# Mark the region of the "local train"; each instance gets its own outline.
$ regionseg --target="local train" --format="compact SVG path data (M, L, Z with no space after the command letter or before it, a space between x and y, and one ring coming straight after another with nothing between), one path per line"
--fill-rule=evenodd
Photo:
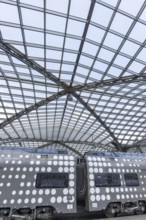
M121 213L134 213L141 214L145 212L146 208L146 158L145 154L101 152L88 152L81 159L68 154L62 150L46 150L29 148L29 149L20 148L16 149L8 148L0 148L0 214L1 218L7 216L13 219L17 218L40 219L52 219L53 216L60 215L80 215L80 213L97 213L103 210L107 217L113 217Z

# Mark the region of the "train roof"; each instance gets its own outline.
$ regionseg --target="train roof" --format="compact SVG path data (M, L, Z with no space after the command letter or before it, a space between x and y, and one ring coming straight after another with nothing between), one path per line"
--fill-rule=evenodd
M107 152L93 151L89 151L87 152L86 152L84 156L88 155L92 156L96 156L109 157L115 158L116 157L122 157L120 158L129 157L146 157L146 154L145 153L141 153L125 152Z
M24 153L31 153L35 154L33 153L40 154L67 154L67 151L66 150L56 149L51 149L47 148L49 149L39 148L35 148L31 147L27 148L21 147L14 148L10 147L1 147L0 145L0 151L7 152L12 153L10 152L15 152L15 153L19 152Z

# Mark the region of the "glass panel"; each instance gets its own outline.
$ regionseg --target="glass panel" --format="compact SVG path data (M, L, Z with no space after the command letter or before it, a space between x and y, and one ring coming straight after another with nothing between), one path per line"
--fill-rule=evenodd
M9 60L7 56L3 55L0 54L0 61L10 62L9 61Z
M127 174L124 174L126 186L139 186L139 183L137 174L129 173L125 173Z
M69 1L67 0L60 0L62 1L58 0L51 0L53 1L47 0L46 5L47 9L63 13L67 13L67 10Z
M96 174L94 175L95 181L95 186L98 187L103 187L112 186L116 187L117 186L121 186L120 177L120 175L119 174L101 173L103 174Z
M101 1L113 6L117 6L116 5L118 1L119 0L109 0L111 1L107 0L101 0Z
M91 77L97 80L101 80L102 75L96 72L92 71L91 70L90 77Z
M15 6L14 6L7 4L0 3L0 20L14 23L19 23L19 19L17 7Z
M127 32L129 28L132 23L133 20L125 16L118 13L117 12L111 26L111 29L115 30L115 31L120 33L126 35Z
M135 61L132 61L134 62L130 65L129 69L133 71L138 74L140 73L140 72L145 66Z
M90 55L95 56L99 47L96 46L87 42L84 42L83 51L84 52L88 54L92 54Z
M36 188L67 188L68 186L69 178L69 174L67 173L39 173L37 174L36 183Z
M65 61L75 62L77 57L77 54L69 53L64 52L63 59Z
M143 48L137 57L137 58L142 60L142 61L146 62L146 48Z
M85 76L87 76L89 72L89 70L81 67L79 66L78 65L77 72L77 73L81 74Z
M48 30L50 30L60 32L64 32L65 30L66 19L58 16L50 15L52 14L47 14L47 19L46 26Z
M42 28L44 28L44 20L43 13L36 11L28 9L22 8L23 22L24 25L32 26Z
M46 44L49 46L59 47L62 48L63 46L63 42L64 38L60 36L48 34L46 36Z
M103 72L107 69L108 65L98 61L96 61L94 65L94 69L98 70L103 71Z
M25 4L32 5L33 5L37 7L43 7L44 3L43 5L43 1L38 0L34 1L26 0L21 0L19 1Z
M74 16L79 17L86 19L88 14L91 2L90 0L73 0L71 1L70 14Z
M133 56L135 54L139 47L138 45L131 42L127 40L123 46L121 50L121 52L125 53L131 56Z
M89 26L87 34L87 38L99 43L101 42L104 35L105 31L104 31L101 29L94 27L96 26L90 25Z
M127 0L129 1L125 0L122 0L120 5L119 8L120 9L126 12L135 16L136 16L139 11L141 7L144 2L144 0L140 0L132 2L134 1L132 0Z
M119 55L118 55L115 60L114 63L124 68L128 63L128 62L131 60L123 56Z
M130 37L138 41L143 42L145 39L146 34L146 30L145 25L142 24L138 22L138 24L137 22L133 29L129 37Z
M62 52L54 50L47 50L46 53L47 51L46 56L48 59L62 60L61 59Z
M122 71L122 70L119 69L114 67L110 67L109 71L107 72L109 73L115 77L119 77Z
M98 57L104 60L106 60L110 62L112 59L114 55L114 53L109 51L102 48L100 51L99 56Z
M0 31L1 29L2 36L4 39L18 41L22 41L22 39L21 30L17 28L8 27L2 26L0 26Z
M122 38L110 33L108 33L104 42L104 45L108 46L115 49L119 49L118 48L121 43L123 39Z
M80 44L80 42L82 41L71 38L66 38L65 43L65 48L68 49L77 50L78 51Z
M108 8L103 6L96 3L94 9L93 14L91 19L92 21L104 26L107 26L109 22L113 12L110 8L109 10Z
M25 30L25 36L26 42L40 44L44 44L44 34L42 33L33 31Z
M39 48L27 47L28 55L28 56L39 57L43 58L44 56L44 50Z
M69 34L80 36L84 35L83 34L84 29L85 25L84 23L77 21L69 19L68 21L67 32Z
M91 59L87 57L81 55L79 63L80 62L82 64L89 66L91 66L93 62L93 59Z
M145 22L146 20L146 9L145 9L140 17L140 19L144 20Z

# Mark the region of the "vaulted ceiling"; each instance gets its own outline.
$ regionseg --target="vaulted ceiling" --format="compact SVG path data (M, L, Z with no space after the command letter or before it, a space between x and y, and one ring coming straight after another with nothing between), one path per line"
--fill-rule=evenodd
M39 0L35 1L23 0L0 0L0 144L4 147L34 147L67 149L68 152L75 155L82 155L87 151L93 149L103 151L132 151L145 152L146 116L146 1L120 0Z

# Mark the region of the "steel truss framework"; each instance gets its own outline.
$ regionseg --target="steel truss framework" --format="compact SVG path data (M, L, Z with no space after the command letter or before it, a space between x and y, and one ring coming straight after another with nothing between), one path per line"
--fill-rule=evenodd
M45 1L40 1L37 6L24 0L11 2L7 0L0 2L0 9L2 16L0 16L0 65L1 95L0 99L2 115L0 119L0 136L3 144L10 144L20 140L27 143L31 141L38 143L37 139L46 142L42 147L47 145L55 147L60 146L69 150L77 155L82 154L90 149L115 150L119 150L123 151L137 148L141 152L145 152L145 146L141 144L146 131L146 118L145 114L146 106L146 101L145 97L146 89L145 85L146 77L145 54L146 56L145 26L146 22L144 17L146 2L142 0L133 5L122 0L106 3L106 0L98 1L85 0L84 7L81 14L82 0L77 7L76 0L70 0L66 2L64 6L57 4L56 0L51 2ZM11 12L7 18L3 12L7 8ZM123 21L124 27L118 23ZM106 21L104 18L104 12L107 16ZM139 29L140 35L136 34Z

